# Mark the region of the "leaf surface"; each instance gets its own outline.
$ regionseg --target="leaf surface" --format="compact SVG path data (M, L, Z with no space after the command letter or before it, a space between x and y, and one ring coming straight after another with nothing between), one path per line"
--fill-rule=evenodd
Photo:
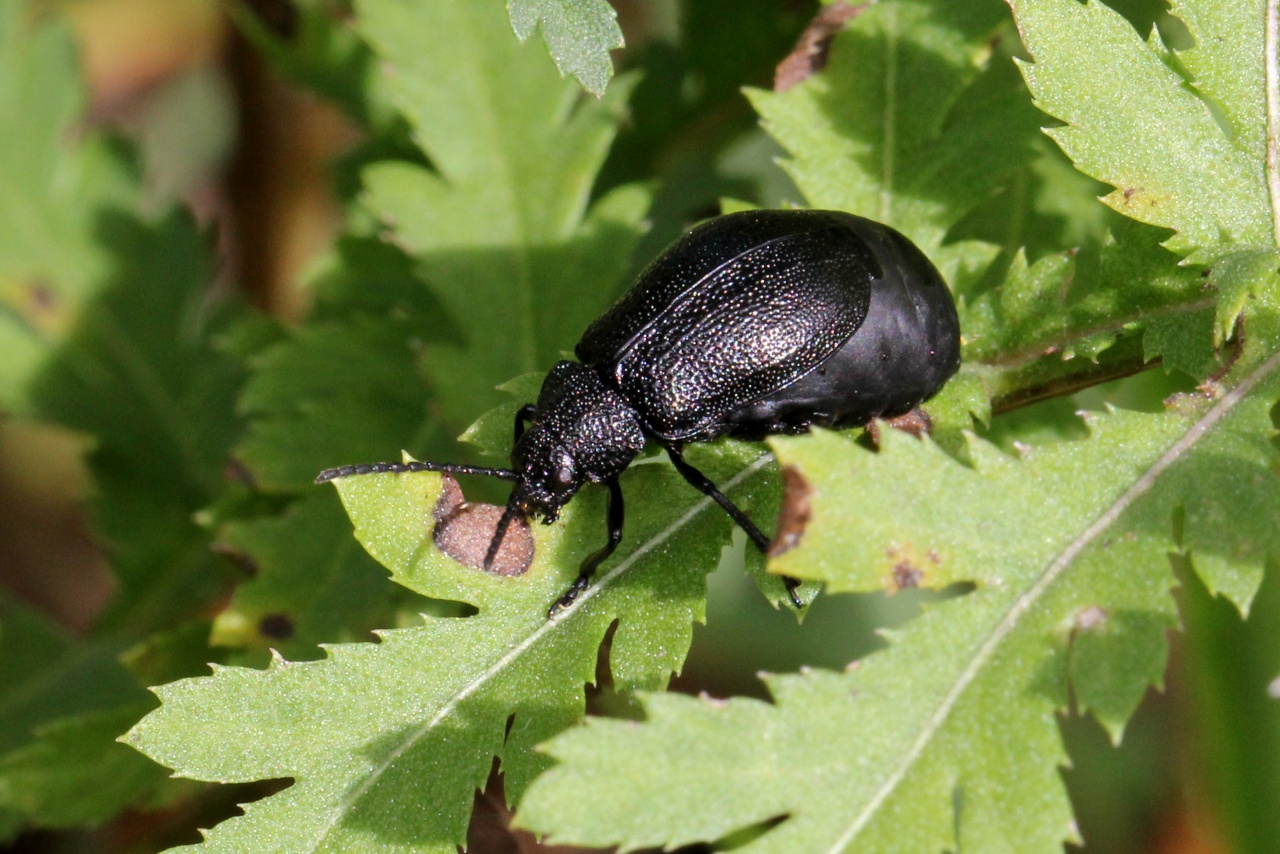
M0 711L0 815L8 814L49 826L66 826L103 821L156 790L163 782L163 772L115 743L115 738L154 704L119 660L123 645L119 640L78 641L29 608L7 600L0 603Z
M547 46L561 73L573 76L589 91L598 96L603 95L614 68L609 52L624 45L623 34L616 20L616 13L606 0L508 0L508 11L512 27L521 41L526 41L539 26Z
M151 633L188 620L221 592L224 566L208 551L209 535L194 518L221 486L229 449L239 427L232 404L242 376L240 365L213 343L236 312L208 293L212 275L207 243L189 216L174 212L144 213L142 186L125 145L82 127L85 99L70 33L58 20L34 15L24 3L6 3L0 10L0 113L8 118L0 150L0 271L5 311L0 312L0 407L83 434L94 488L87 510L115 578L114 596L87 637L71 637L15 605L3 608L1 701L7 742L0 747L0 802L27 820L55 826L104 821L126 807L152 799L165 777L114 740L153 703L121 660L125 652ZM169 678L192 670L189 656L165 670Z
M851 211L897 228L918 244L952 282L964 265L984 267L994 255L993 247L964 245L942 248L949 229L1033 157L1037 115L992 44L1008 14L997 2L949 3L932 0L909 0L869 6L833 38L830 60L824 72L780 94L753 91L749 94L767 129L792 155L784 164L812 207Z
M646 188L625 184L588 205L591 186L615 133L631 84L615 85L603 100L584 99L573 83L559 79L537 46L512 41L495 4L368 2L359 6L361 31L393 71L391 92L434 170L397 162L366 169L366 204L388 228L388 236L421 262L427 283L463 339L462 348L427 341L425 367L446 413L466 413L451 424L456 431L502 400L492 389L515 374L548 369L616 295L650 197Z
M1066 762L1054 715L1066 706L1069 680L1080 708L1094 713L1117 736L1149 684L1159 685L1167 653L1165 635L1176 623L1167 553L1186 549L1211 585L1242 605L1257 588L1263 564L1280 553L1280 538L1268 523L1229 528L1222 520L1247 513L1271 520L1280 509L1275 449L1254 439L1271 431L1269 410L1280 393L1279 355L1240 375L1238 385L1215 401L1199 396L1178 399L1166 414L1115 412L1090 418L1090 438L1036 448L1014 460L975 440L968 469L927 443L891 433L878 455L834 434L773 441L782 464L794 467L814 488L812 521L800 547L773 562L773 570L824 580L833 591L974 584L972 592L928 608L923 616L888 636L892 645L842 674L819 672L767 678L774 705L741 699L722 702L671 696L644 698L647 720L640 725L596 719L551 741L546 748L559 763L532 786L518 813L522 824L555 840L587 845L668 846L720 839L735 831L785 817L742 851L1056 851L1076 837L1058 766ZM1187 513L1180 538L1174 538L1174 512Z
M421 626L380 632L381 643L329 646L325 660L298 663L277 658L267 671L217 667L213 676L186 680L157 689L163 705L131 731L128 742L186 777L227 782L287 777L295 783L210 831L204 850L319 851L452 851L463 841L474 789L483 785L495 755L501 758L507 796L516 799L548 761L532 748L583 714L583 685L594 680L599 644L616 621L608 658L611 680L620 689L659 688L680 665L704 608L704 582L729 534L729 519L666 467L645 465L626 473L624 487L634 506L619 556L572 608L548 621L547 607L569 583L587 549L564 531L600 524L603 497L589 490L574 501L554 528L536 528L537 559L527 573L514 579L468 569L443 556L432 544L432 511L440 494L438 475L378 475L337 481L361 543L392 571L394 579L424 595L470 602L478 613L462 618L427 617ZM757 450L736 445L698 460L749 507L774 495Z
M1167 49L1155 32L1146 41L1117 12L1100 2L1009 0L1032 61L1022 69L1038 107L1066 124L1048 132L1082 171L1116 188L1103 201L1124 215L1175 231L1167 246L1201 264L1241 248L1276 250L1277 241L1276 199L1269 197L1264 144L1276 105L1267 103L1266 57L1277 45L1264 45L1268 0L1222 3L1199 0L1178 3L1173 11L1186 23L1197 45L1180 53ZM1101 78L1110 82L1105 86L1090 85Z

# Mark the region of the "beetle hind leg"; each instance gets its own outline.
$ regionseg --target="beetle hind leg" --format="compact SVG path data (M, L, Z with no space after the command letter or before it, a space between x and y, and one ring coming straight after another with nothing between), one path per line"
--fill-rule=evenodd
M688 483L713 500L728 514L762 553L768 554L772 541L763 534L747 515L716 487L714 483L701 472L686 461L678 447L669 444L666 449L673 464ZM798 595L797 590L801 583L799 579L788 576L782 576L790 601L798 610L805 606Z

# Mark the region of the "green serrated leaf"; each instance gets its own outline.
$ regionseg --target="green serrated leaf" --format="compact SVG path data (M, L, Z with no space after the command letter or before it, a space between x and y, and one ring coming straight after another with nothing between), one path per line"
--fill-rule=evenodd
M1218 289L1219 299L1214 328L1214 342L1220 342L1230 337L1238 318L1244 315L1250 300L1260 296L1270 296L1273 300L1280 291L1280 249L1254 250L1246 249L1221 255L1206 272L1206 285Z
M501 400L493 388L517 373L548 369L618 293L650 194L636 184L619 187L587 206L592 183L613 138L632 82L618 81L603 100L583 99L574 84L560 79L535 46L515 42L497 4L450 2L425 4L400 1L359 4L361 30L392 73L388 85L434 170L403 163L382 164L366 170L366 204L388 228L390 237L420 261L427 282L463 338L463 348L427 342L425 363L430 379L455 432Z
M535 782L520 807L518 821L554 841L635 847L714 841L747 827L767 828L740 851L1060 851L1064 841L1078 841L1058 769L1066 760L1054 720L1074 684L1076 702L1096 715L1116 737L1149 684L1159 684L1166 654L1164 634L1176 625L1167 552L1180 548L1228 559L1235 575L1249 577L1280 553L1280 538L1270 523L1280 511L1275 449L1254 440L1271 429L1269 411L1280 394L1280 355L1235 373L1232 389L1215 400L1200 396L1178 399L1167 413L1114 412L1090 418L1090 438L1030 449L1018 460L974 440L966 468L927 443L887 430L877 454L835 434L773 440L779 459L803 474L812 489L812 516L799 547L772 562L773 571L824 580L831 590L861 590L973 583L972 593L929 607L919 619L887 635L891 645L843 674L817 672L766 679L775 705L749 700L714 701L671 696L644 696L645 723L592 720L552 740L545 748L559 763ZM1267 521L1235 527L1225 517L1247 514ZM1179 509L1185 513L1175 542L1173 520Z
M0 601L0 617L3 621L0 637L0 684L4 690L4 725L0 733L0 750L11 750L29 740L33 731L47 720L62 716L73 716L97 710L146 702L147 696L117 661L122 645L119 641L79 645L43 616L6 598Z
M991 43L1007 13L996 2L958 3L936 0L909 0L868 6L833 39L829 63L823 73L783 93L748 92L767 129L792 155L784 164L813 207L847 210L890 224L910 236L952 280L960 264L943 245L947 231L1013 173L1033 160L1036 115L1005 63L994 62Z
M151 225L119 213L101 217L97 236L114 260L109 280L69 331L64 342L32 382L32 407L44 418L94 436L97 444L88 459L99 493L91 509L100 534L111 544L112 567L120 588L100 626L131 634L162 626L205 605L219 589L221 569L207 549L209 535L193 519L222 484L228 451L240 427L232 406L243 375L239 362L217 351L212 339L234 313L208 300L205 289L211 277L207 248L188 217L177 213Z
M1103 201L1126 216L1176 231L1166 246L1203 264L1235 246L1274 247L1277 241L1275 220L1268 194L1263 153L1267 119L1264 73L1266 0L1244 0L1234 3L1187 0L1176 7L1199 46L1178 54L1165 48L1155 33L1148 42L1114 10L1100 2L1079 3L1074 0L1008 0L1033 61L1022 68L1038 107L1066 124L1047 131L1082 171L1116 188Z
M539 26L547 46L561 74L572 75L589 91L598 96L603 94L614 69L609 51L624 46L623 34L616 20L616 13L606 0L507 0L511 25L520 40L525 42Z
M582 715L584 684L594 680L599 643L616 621L608 662L614 685L625 690L661 687L679 667L704 608L704 577L717 563L731 526L728 518L666 466L643 465L624 475L624 489L632 504L622 548L575 605L548 621L547 609L576 574L577 563L597 545L604 496L589 489L577 498L553 527L535 527L536 560L525 574L509 578L462 567L442 555L432 544L432 511L440 495L440 477L432 474L365 476L336 482L363 544L399 581L422 595L470 602L478 612L467 618L429 618L419 627L380 633L381 643L329 646L324 661L297 663L277 659L267 671L217 667L212 677L186 680L157 689L163 705L131 731L127 742L190 778L227 781L290 777L293 785L211 830L202 850L377 851L453 851L463 840L474 789L486 779L494 756L501 757L506 794L514 800L549 762L532 748ZM757 454L743 469L739 445L720 452L702 450L697 462L747 507L774 496L761 476L768 458Z
M4 607L3 674L6 743L0 756L0 788L5 815L56 826L104 821L127 805L146 803L162 778L113 740L151 704L149 698L118 658L135 640L207 607L224 582L219 563L208 553L208 534L192 519L222 484L228 449L239 426L231 407L241 376L239 363L212 343L234 312L207 292L213 277L206 241L188 215L169 212L144 217L140 179L124 147L80 126L86 108L70 33L22 3L0 4L0 113L10 116L0 151L0 275L6 311L0 313L0 351L4 352L0 405L89 436L88 460L95 487L88 509L116 579L114 595L90 637L69 638L16 607Z
M1220 367L1218 355L1213 346L1214 336L1214 311L1207 308L1193 313L1177 313L1152 317L1147 321L1143 337L1143 351L1145 361L1160 358L1166 371L1177 368L1195 379L1202 379Z
M963 371L981 377L998 410L1130 373L1156 355L1198 377L1216 366L1213 338L1202 319L1214 311L1215 296L1202 271L1177 263L1177 257L1159 245L1160 231L1135 222L1121 220L1095 247L1049 254L1030 264L1022 253L1016 254L1000 286L961 303L960 310L965 346Z
M473 445L487 456L506 457L510 455L515 414L521 407L537 400L546 374L542 372L532 372L512 379L498 387L512 397L512 401L492 409L480 417L459 436L459 441Z
M236 453L253 472L258 485L270 491L307 488L321 469L358 460L373 460L394 455L403 446L416 451L433 437L424 425L429 396L421 375L420 324L412 314L400 323L360 316L344 321L321 321L304 326L287 339L253 357L253 373L239 401L239 410L251 420L251 427Z

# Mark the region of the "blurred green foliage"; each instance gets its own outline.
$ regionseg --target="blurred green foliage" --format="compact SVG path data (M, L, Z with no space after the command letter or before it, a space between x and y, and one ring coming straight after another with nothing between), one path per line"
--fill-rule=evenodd
M227 7L234 33L221 61L172 73L133 111L115 105L79 59L88 5L146 15L146 0L0 1L0 404L9 423L73 432L92 485L83 505L114 582L88 628L69 628L14 593L0 600L0 835L51 851L151 851L208 836L208 850L455 851L497 758L518 823L575 844L748 846L749 850L1056 850L1083 837L1090 851L1156 851L1173 828L1214 817L1201 842L1240 852L1270 851L1280 775L1275 702L1276 526L1277 191L1270 73L1275 0L886 0L859 10L821 47L813 77L772 92L773 73L820 7L781 0L640 0L616 3L626 48L604 0L242 0ZM554 528L536 530L538 561L521 579L478 578L431 547L427 520L441 487L435 475L311 484L320 468L397 455L471 462L506 447L513 407L664 244L723 205L840 207L893 224L925 249L957 292L966 340L963 372L932 404L933 444L891 437L877 453L859 436L789 438L768 448L820 487L804 545L771 567L826 585L799 625L762 560L666 466L646 459L626 475L628 538L579 610L551 624L544 609L600 537L603 496L587 489ZM245 246L268 240L242 212L297 188L218 178L266 156L262 141L306 132L249 110L259 69L342 115L344 145L323 174L340 225L299 278L275 282L309 304L303 318L268 317L242 299ZM773 519L780 498L775 466L763 446L728 441L690 451L756 519ZM742 696L728 704L650 694L670 682L681 692ZM1184 622L1164 697L1168 634ZM499 499L503 487L476 482L467 493Z

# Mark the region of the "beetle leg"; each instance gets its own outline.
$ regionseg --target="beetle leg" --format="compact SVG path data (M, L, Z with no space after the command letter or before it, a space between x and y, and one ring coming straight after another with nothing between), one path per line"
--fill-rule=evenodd
M772 543L748 517L721 492L710 479L686 461L678 447L671 445L665 448L673 464L687 482L719 504L744 531L761 552L767 554ZM783 576L789 599L798 610L804 607L796 591L801 584L800 580L790 576Z
M532 419L536 411L535 404L526 404L516 411L514 423L514 437L513 444L518 443L524 432L528 424Z
M799 610L804 608L804 604L797 592L802 583L801 580L792 576L782 576L783 581L789 598L795 608Z
M605 546L588 556L581 565L578 577L559 599L552 605L548 613L548 618L552 618L560 610L571 605L588 586L598 566L610 557L619 545L623 535L624 509L622 491L616 478L603 483L609 490L607 518L608 532L608 541Z
M673 464L689 484L719 504L744 531L761 552L767 552L771 542L746 515L723 494L719 490L711 480L684 459L679 448L670 444L666 449Z
M511 522L521 512L516 502L516 494L514 490L496 526L484 559L483 566L486 571L491 570L495 559Z

